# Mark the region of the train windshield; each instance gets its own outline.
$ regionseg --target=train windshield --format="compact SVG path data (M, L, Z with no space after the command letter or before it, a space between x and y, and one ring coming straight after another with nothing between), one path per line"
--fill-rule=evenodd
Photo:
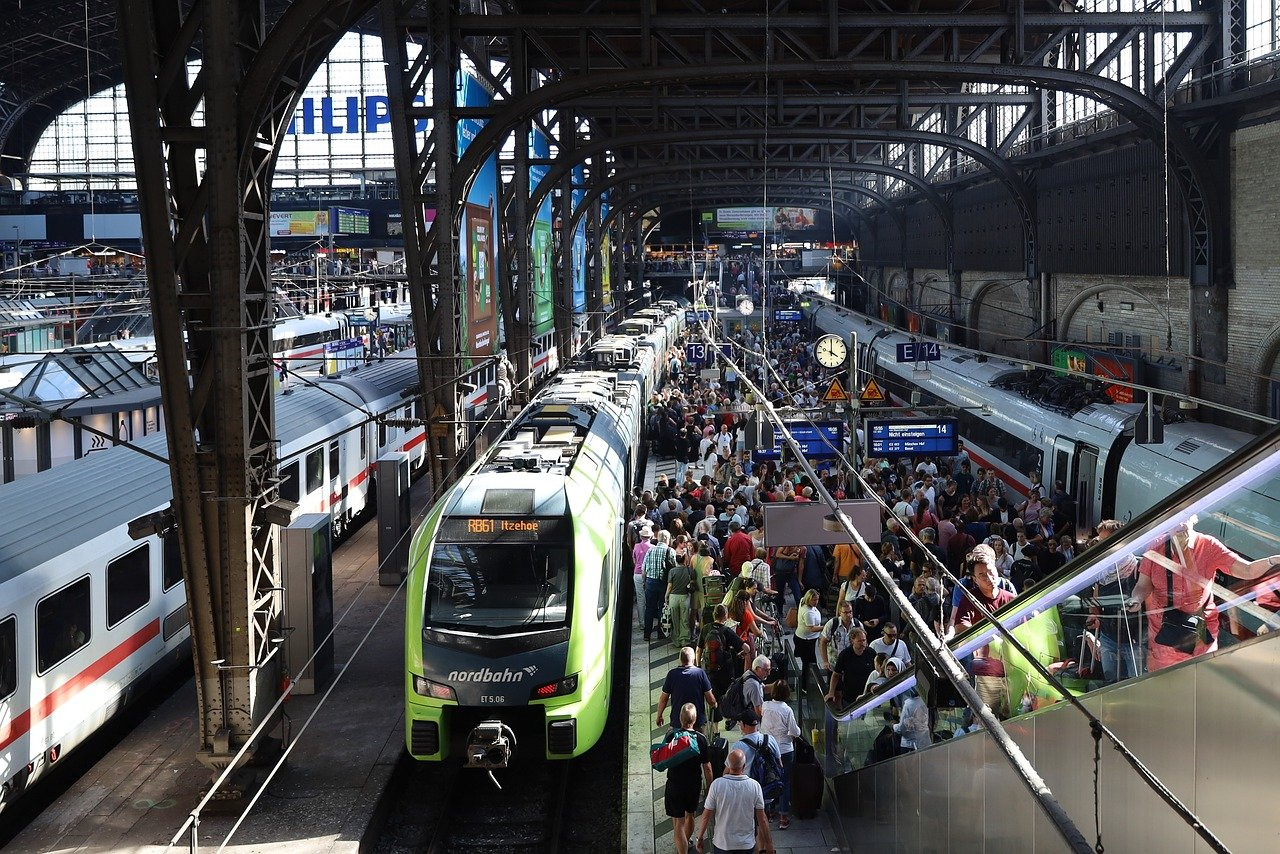
M549 628L565 625L569 612L571 581L569 548L565 545L517 543L455 544L438 543L433 551L428 585L425 625L476 629L512 630L523 627Z

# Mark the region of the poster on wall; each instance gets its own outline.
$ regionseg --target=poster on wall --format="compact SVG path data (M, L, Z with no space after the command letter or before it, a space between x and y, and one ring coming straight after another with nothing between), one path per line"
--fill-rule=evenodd
M607 310L613 306L612 287L611 277L613 270L612 246L609 235L603 232L597 223L597 230L601 231L600 250L602 305ZM609 213L609 206L606 199L601 201L600 212L600 224L607 220Z
M303 237L326 236L330 234L330 211L326 209L309 211L271 211L269 222L271 237Z
M1133 382L1135 378L1136 362L1132 359L1104 354L1094 353L1092 357L1093 372L1096 376ZM1104 386L1105 393L1116 403L1130 403L1134 402L1133 389L1127 386L1108 384Z
M532 223L531 260L533 288L533 304L532 319L534 335L541 335L551 330L554 324L554 290L552 241L553 205L549 192L536 212ZM531 158L546 159L551 155L546 135L535 129L531 136ZM535 165L530 167L530 190L535 189L549 171L549 166Z
M462 227L459 235L458 278L467 296L461 302L461 327L465 337L465 352L472 357L491 355L498 348L498 278L496 230L499 226L495 203L498 193L498 179L496 157L492 155L485 159L464 201ZM459 107L481 107L489 105L491 96L475 76L462 72L458 89ZM470 144L484 127L484 121L464 117L457 124L457 156L461 158Z
M576 314L584 314L586 309L586 298L585 283L587 246L585 216L578 219L572 242L572 279L573 309ZM578 189L585 181L585 169L581 166L575 166L572 171L572 181L574 188L571 193L571 210L576 211L585 196L585 190Z

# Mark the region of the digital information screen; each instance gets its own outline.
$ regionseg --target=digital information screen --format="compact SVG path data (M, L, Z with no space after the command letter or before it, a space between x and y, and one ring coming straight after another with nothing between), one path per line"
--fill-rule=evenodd
M843 454L845 446L846 424L842 421L798 422L786 422L786 426L807 459L829 459L838 457ZM784 442L780 431L774 431L775 443L773 449L762 449L753 452L753 458L757 461L780 459Z
M556 518L503 517L489 516L445 519L440 522L438 539L444 542L458 543L533 542L560 541L568 539L570 525L565 519Z
M954 418L913 418L915 419L870 420L866 422L869 456L930 455L953 456L957 453L958 431L958 420Z
M331 211L331 222L336 224L336 234L349 235L366 235L370 233L370 214L368 210L334 207Z
M801 322L803 319L803 313L801 309L774 309L774 322Z

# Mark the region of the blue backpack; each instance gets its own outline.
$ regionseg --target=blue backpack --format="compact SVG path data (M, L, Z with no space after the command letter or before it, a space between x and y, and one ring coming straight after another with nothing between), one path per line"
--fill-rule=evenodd
M748 775L760 784L765 802L770 802L781 795L784 783L783 771L781 763L770 747L770 738L766 733L760 732L758 742L753 743L755 755Z

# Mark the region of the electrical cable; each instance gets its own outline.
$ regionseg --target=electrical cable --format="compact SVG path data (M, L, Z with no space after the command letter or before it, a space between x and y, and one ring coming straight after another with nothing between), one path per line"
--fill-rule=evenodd
M339 672L335 675L331 684L262 783L260 788L239 816L217 850L222 851L246 818L290 753L323 706L392 604L408 582L409 573L391 594L386 604L375 618ZM288 695L283 693L260 723L248 737L240 750L192 811L165 848L165 852L176 845L186 830L198 825L200 813L233 771L249 748L263 732L277 710L281 707ZM297 670L295 677L306 671L323 647L333 637L364 594L373 584L376 574L371 574L339 617L326 637L316 644L311 656ZM420 510L397 541L397 545L413 533L433 507L433 502ZM449 482L466 460L465 454L459 454L445 474L443 481ZM495 419L500 411L495 409L478 430L478 434ZM517 383L521 385L534 379L532 374ZM391 558L390 554L379 563L379 569ZM474 446L475 439L466 448Z

